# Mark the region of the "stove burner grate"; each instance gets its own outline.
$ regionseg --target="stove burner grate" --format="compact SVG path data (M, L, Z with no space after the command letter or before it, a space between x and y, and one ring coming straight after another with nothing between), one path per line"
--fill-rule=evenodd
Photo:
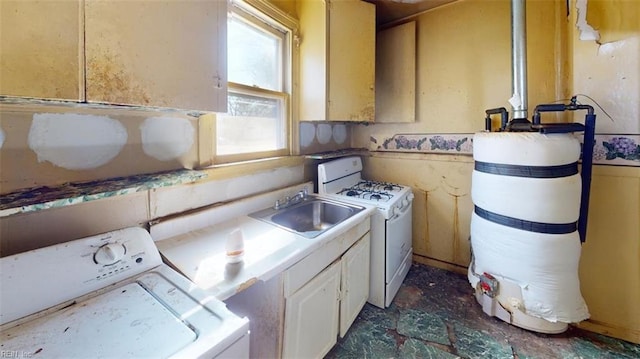
M385 182L372 181L368 180L362 180L350 188L355 189L360 189L369 191L382 192L396 192L402 190L402 186L396 184Z
M343 189L336 194L357 198L366 199L374 201L388 201L395 196L389 192L383 191L379 191L368 189L364 189L360 186L359 188L357 185L352 187Z

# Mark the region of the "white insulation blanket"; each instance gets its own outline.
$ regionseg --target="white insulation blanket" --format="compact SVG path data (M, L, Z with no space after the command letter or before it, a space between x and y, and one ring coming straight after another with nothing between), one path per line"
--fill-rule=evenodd
M472 179L472 195L473 203L483 209L502 215L529 221L545 223L568 223L577 221L579 217L581 186L581 178L579 174L561 178L527 178L489 174L473 170Z
M490 221L473 213L471 221L471 244L474 257L473 270L476 274L487 273L519 285L521 290L523 306L522 310L525 314L552 322L579 322L589 317L588 309L581 295L578 273L581 245L578 232L554 234L529 231ZM483 210L518 220L549 224L569 224L578 220L580 203L581 180L579 174L563 175L556 178L536 178L488 173L475 170L472 179L472 198L474 205ZM474 160L492 164L541 167L568 165L578 161L580 154L580 141L572 134L506 133L490 133L485 132L474 135ZM506 307L511 298L507 298L498 293L497 299ZM469 279L474 289L479 279L470 272Z
M543 234L521 230L493 223L473 214L471 222L472 243L476 273L488 273L495 276L508 278L520 285L525 314L555 322L559 321L568 323L579 322L589 317L588 309L581 295L578 274L578 266L581 248L578 232L567 234ZM506 307L509 299L498 296L499 301ZM470 277L474 289L477 281Z

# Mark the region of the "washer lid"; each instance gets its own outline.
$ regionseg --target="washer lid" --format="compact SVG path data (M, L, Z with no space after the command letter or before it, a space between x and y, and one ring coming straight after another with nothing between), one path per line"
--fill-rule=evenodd
M134 357L166 357L172 355L196 340L197 334L186 325L151 294L136 281L82 302L77 303L49 315L3 330L3 350L19 352L28 357L38 354L48 357L111 357L115 358Z

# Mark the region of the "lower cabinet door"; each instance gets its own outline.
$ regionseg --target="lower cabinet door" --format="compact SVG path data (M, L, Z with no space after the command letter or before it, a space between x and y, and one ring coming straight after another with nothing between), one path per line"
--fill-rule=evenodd
M367 301L369 294L370 253L370 236L368 232L346 252L341 258L342 273L340 315L340 336L344 337L346 333Z
M337 341L339 306L339 298L341 267L340 261L336 261L293 294L286 299L283 353L283 358L320 358L327 354Z

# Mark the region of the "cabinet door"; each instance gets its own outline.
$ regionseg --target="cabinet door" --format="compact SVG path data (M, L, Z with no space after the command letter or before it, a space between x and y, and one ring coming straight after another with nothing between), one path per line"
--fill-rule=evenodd
M327 354L337 341L339 306L340 272L340 261L337 261L315 277L303 287L286 299L283 353L283 358L320 358Z
M47 99L82 100L82 91L84 84L82 37L82 1L47 1L1 0L0 8L0 95L42 98Z
M89 102L137 105L226 112L226 1L174 1L166 0L144 1L119 1L87 0L85 9L86 29L86 95Z
M299 68L300 120L309 121L326 120L327 94L327 17L326 4L321 1L297 1L301 40L299 48Z
M341 260L342 265L340 317L340 336L344 337L346 333L367 301L369 294L370 252L370 235L368 233L349 249L343 256Z
M415 90L416 59L415 22L409 22L381 31L377 32L376 49L376 104L375 123L415 122L416 97Z
M375 80L375 5L367 2L357 0L329 1L329 75L328 119L335 121L373 121L375 114L375 92L374 88Z

